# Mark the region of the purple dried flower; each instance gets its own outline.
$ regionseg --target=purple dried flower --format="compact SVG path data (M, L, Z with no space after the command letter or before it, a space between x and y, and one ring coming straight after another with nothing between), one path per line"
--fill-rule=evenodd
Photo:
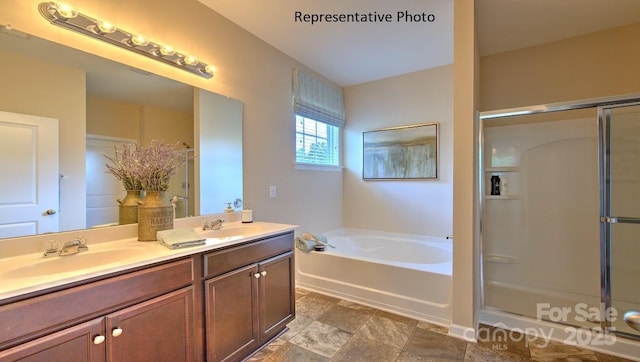
M162 143L154 139L148 147L139 146L138 144L130 145L123 144L121 148L115 147L116 151L115 157L104 156L112 163L107 165L108 172L113 174L117 178L122 181L127 190L148 190L163 191L168 189L170 179L186 161L184 153L179 150L180 142L172 145Z

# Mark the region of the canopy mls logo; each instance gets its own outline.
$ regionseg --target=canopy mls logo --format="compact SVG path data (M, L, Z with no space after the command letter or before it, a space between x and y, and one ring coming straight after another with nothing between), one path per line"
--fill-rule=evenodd
M300 11L295 11L294 16L294 22L309 23L313 25L317 23L390 23L394 22L399 23L432 23L436 21L436 15L428 12L414 13L407 10L397 11L396 14L372 12L362 13L304 13Z
M484 343L496 351L505 351L514 346L513 342L524 342L527 347L534 345L536 348L543 349L548 347L552 340L560 341L567 345L588 346L610 346L616 344L616 336L613 332L616 328L610 327L607 332L601 326L587 327L572 326L572 324L587 322L596 323L602 321L615 322L619 313L612 307L607 308L603 303L599 306L590 306L586 303L578 303L574 306L553 306L549 303L536 303L536 320L541 321L549 321L560 323L559 327L543 328L530 327L526 328L509 328L503 323L498 323L492 326L481 325L476 332L477 341ZM465 333L466 338L474 336ZM468 332L473 333L473 329Z

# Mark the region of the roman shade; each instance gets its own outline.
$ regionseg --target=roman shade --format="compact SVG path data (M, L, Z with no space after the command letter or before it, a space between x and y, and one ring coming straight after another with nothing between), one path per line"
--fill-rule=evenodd
M293 91L294 95L293 104L294 114L338 127L343 127L345 123L345 118L344 103L342 89L331 85L305 72L295 69L293 75Z

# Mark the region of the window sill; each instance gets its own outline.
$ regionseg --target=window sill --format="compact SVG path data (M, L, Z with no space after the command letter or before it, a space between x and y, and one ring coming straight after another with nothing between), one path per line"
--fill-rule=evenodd
M319 164L305 163L300 163L294 162L293 165L295 170L316 171L342 172L343 167L341 166L323 165Z

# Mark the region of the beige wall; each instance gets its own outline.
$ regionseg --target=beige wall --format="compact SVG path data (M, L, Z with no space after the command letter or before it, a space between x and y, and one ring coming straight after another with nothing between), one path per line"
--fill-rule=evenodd
M193 147L194 129L194 117L192 112L185 112L149 106L142 106L141 111L141 126L140 131L142 144L150 144L152 140L159 140L171 144L185 142Z
M452 320L450 334L471 339L476 338L468 331L474 328L476 303L474 298L477 294L474 284L477 273L477 254L476 250L475 209L474 164L475 144L474 120L476 108L477 58L475 31L475 0L454 0L454 80L453 135L454 141L453 176L453 233L454 237L453 252Z
M453 140L453 65L448 65L427 70L349 87L345 89L347 116L344 145L345 153L344 186L344 227L439 236L443 237L452 233ZM438 122L440 142L439 155L439 180L397 181L362 181L362 132L391 127L429 123Z
M640 47L635 45L640 37L640 24L635 24L541 45L481 58L480 109L482 111L599 97L640 92L640 68L637 63L640 58Z
M170 0L139 0L135 1L121 0L102 1L90 0L76 0L73 5L88 15L106 18L128 30L142 33L153 39L165 41L179 49L191 52L218 69L215 77L208 80L138 55L52 25L38 14L37 7L41 0L0 0L0 24L10 24L16 29L108 58L207 90L241 100L244 104L243 134L244 140L244 197L254 210L254 217L258 220L286 222L300 225L307 230L328 230L342 226L342 175L338 172L295 171L292 166L295 156L294 148L295 140L291 107L291 79L293 68L304 66L235 25L195 0L178 1ZM268 192L269 185L277 185L278 197L270 198Z
M141 115L140 106L135 104L92 96L87 96L87 134L101 135L105 136L132 139L140 141Z
M1 64L0 69L0 110L10 112L54 118L59 120L59 173L65 176L60 180L60 210L59 217L61 230L84 228L86 203L85 158L83 153L76 152L78 148L85 149L85 108L86 102L85 89L86 79L84 71L40 61L12 53L0 51Z

